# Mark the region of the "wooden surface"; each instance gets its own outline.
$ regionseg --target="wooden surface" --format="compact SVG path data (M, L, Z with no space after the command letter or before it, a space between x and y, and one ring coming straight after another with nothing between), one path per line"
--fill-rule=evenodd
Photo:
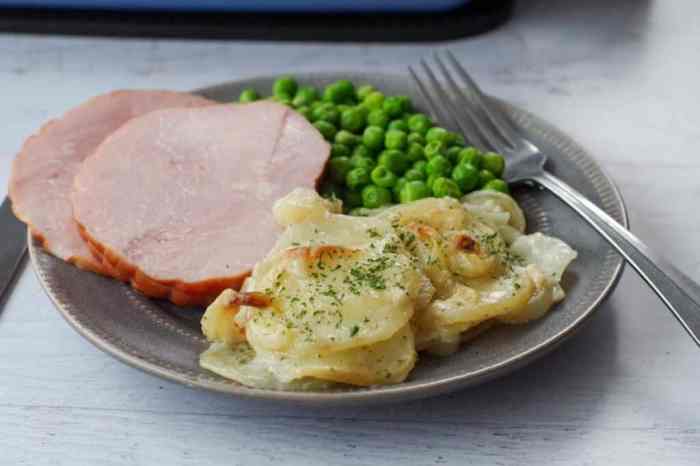
M452 395L408 404L361 409L313 410L236 400L171 384L122 365L85 342L59 317L29 269L25 271L0 317L0 465L330 465L396 464L697 465L700 461L700 353L652 293L628 269L615 293L585 329L551 355L506 378ZM450 45L487 89L559 125L592 152L617 181L627 200L634 232L663 252L696 280L700 279L700 216L696 213L700 189L699 123L700 3L693 1L522 0L514 20L496 32ZM335 45L79 39L0 35L0 185L5 186L11 159L25 138L46 120L92 95L116 88L151 87L188 89L246 75L311 68L362 68L397 71L431 49L431 45Z

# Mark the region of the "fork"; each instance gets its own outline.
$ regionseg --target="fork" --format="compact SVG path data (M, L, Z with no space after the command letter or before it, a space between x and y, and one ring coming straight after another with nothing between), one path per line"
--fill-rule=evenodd
M413 67L409 67L409 73L436 120L449 126L460 128L463 138L478 148L500 152L508 161L503 178L511 185L523 184L547 189L576 212L613 246L638 273L669 309L696 344L700 347L700 286L653 250L583 195L545 169L547 158L534 143L527 139L505 112L483 93L468 73L451 52L446 51L443 58L436 52L433 58L439 71L435 73L425 60L420 60L420 66L426 78L422 78ZM439 73L444 79L444 86L435 75Z

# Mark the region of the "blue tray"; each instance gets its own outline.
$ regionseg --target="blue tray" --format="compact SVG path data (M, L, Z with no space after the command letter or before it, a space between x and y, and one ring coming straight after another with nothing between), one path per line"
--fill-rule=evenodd
M467 4L471 0L0 0L0 7L26 7L90 9L129 10L196 11L259 12L370 12L432 12L449 10Z

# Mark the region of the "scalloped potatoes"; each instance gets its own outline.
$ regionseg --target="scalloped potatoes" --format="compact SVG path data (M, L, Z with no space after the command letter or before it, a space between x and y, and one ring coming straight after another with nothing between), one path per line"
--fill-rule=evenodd
M317 390L339 383L361 386L398 383L406 378L416 362L416 351L429 351L440 355L456 351L461 340L476 336L495 323L518 324L542 317L564 294L559 284L563 271L577 254L560 240L537 233L524 236L525 222L522 212L511 196L492 192L476 192L464 197L461 203L453 199L427 199L371 213L368 217L352 217L339 214L339 206L306 189L297 189L276 203L274 211L277 222L286 228L267 257L257 265L240 293L228 289L208 308L202 320L203 333L213 344L200 358L201 366L251 387L302 390Z

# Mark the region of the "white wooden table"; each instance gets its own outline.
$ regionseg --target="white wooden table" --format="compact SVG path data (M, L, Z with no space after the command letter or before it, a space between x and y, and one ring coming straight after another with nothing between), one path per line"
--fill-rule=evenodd
M362 409L318 410L273 406L195 391L136 371L99 352L67 326L52 306L29 269L25 271L0 317L0 465L331 465L389 464L700 465L700 353L653 295L629 270L612 297L584 330L551 355L513 375L457 394L408 404ZM655 2L644 0L522 0L516 19L496 32L450 44L488 90L557 123L593 153L618 182L626 198L634 232L665 253L696 280L700 278L700 218L697 205L700 194L700 90L700 3L694 0ZM359 68L396 71L433 47L429 45L343 45L86 39L0 35L0 184L5 187L11 159L25 138L46 120L90 96L116 88L154 87L188 89L245 75L309 68Z

